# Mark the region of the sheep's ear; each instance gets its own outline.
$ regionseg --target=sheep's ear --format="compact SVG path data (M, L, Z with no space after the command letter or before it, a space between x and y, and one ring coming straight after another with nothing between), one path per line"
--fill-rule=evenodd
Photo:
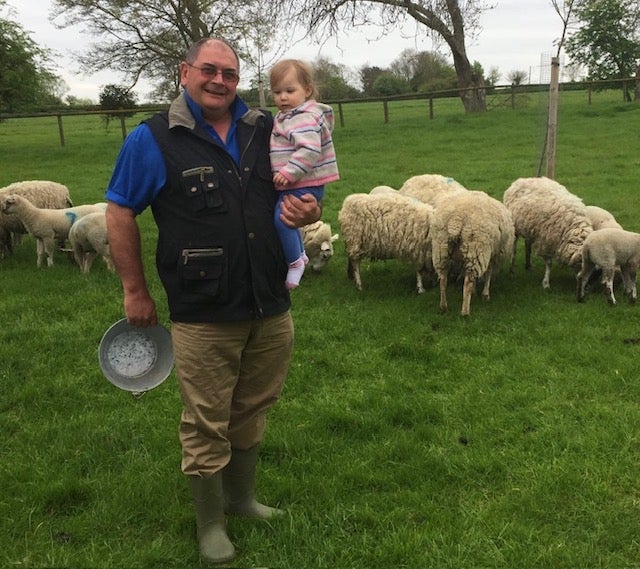
M334 234L331 238L331 243L332 243L338 240L339 236L338 234Z

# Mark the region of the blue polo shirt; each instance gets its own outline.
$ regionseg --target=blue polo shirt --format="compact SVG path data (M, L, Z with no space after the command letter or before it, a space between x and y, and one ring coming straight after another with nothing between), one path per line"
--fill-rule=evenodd
M142 122L127 136L119 153L105 196L106 200L131 209L138 215L146 209L165 185L167 178L166 168L160 148L147 125ZM239 164L240 160L240 151L237 139L237 122L247 111L249 107L237 96L230 108L233 119L226 141L222 140L211 126L204 121L201 107L191 99L185 91L184 96L197 124L209 133L216 142Z

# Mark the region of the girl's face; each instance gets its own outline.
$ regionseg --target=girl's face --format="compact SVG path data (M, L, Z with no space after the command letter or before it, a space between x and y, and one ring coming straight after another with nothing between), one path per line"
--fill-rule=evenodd
M309 86L303 86L298 78L295 68L291 67L285 74L280 82L272 88L274 101L279 110L285 112L297 107L306 101L312 95L312 88Z

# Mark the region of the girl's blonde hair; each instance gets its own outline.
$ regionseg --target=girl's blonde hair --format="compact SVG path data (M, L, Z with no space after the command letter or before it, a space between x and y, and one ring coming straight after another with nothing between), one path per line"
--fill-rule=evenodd
M282 81L284 77L292 68L295 70L298 81L306 88L311 88L311 98L317 97L317 90L314 81L314 71L312 65L308 62L296 59L283 59L274 64L271 68L269 74L270 85L272 90Z

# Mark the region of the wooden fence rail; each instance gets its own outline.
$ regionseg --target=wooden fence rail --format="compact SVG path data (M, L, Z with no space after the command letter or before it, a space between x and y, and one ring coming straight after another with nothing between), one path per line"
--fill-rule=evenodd
M108 118L117 117L120 123L123 141L126 137L127 131L125 122L126 118L138 113L152 113L166 109L167 105L161 106L142 106L131 109L97 110L63 110L55 112L41 112L12 114L0 113L0 129L2 121L13 119L21 119L51 117L57 117L58 133L61 146L65 146L65 136L62 117L93 115L99 115ZM340 126L345 127L344 106L355 103L382 103L384 124L389 122L389 104L394 102L422 100L427 101L429 119L433 120L435 116L435 102L439 99L448 99L460 97L461 89L452 89L425 93L411 94L383 97L335 100L325 100L326 103L336 107ZM621 89L623 101L629 101L629 85L636 85L635 92L637 98L640 91L640 78L630 78L606 81L601 81L566 83L560 84L560 91L586 91L588 104L592 104L592 96L594 91L605 89ZM483 87L486 96L503 95L508 96L511 108L515 109L517 96L533 93L549 92L549 84L527 84ZM481 88L476 87L468 90L477 90Z

